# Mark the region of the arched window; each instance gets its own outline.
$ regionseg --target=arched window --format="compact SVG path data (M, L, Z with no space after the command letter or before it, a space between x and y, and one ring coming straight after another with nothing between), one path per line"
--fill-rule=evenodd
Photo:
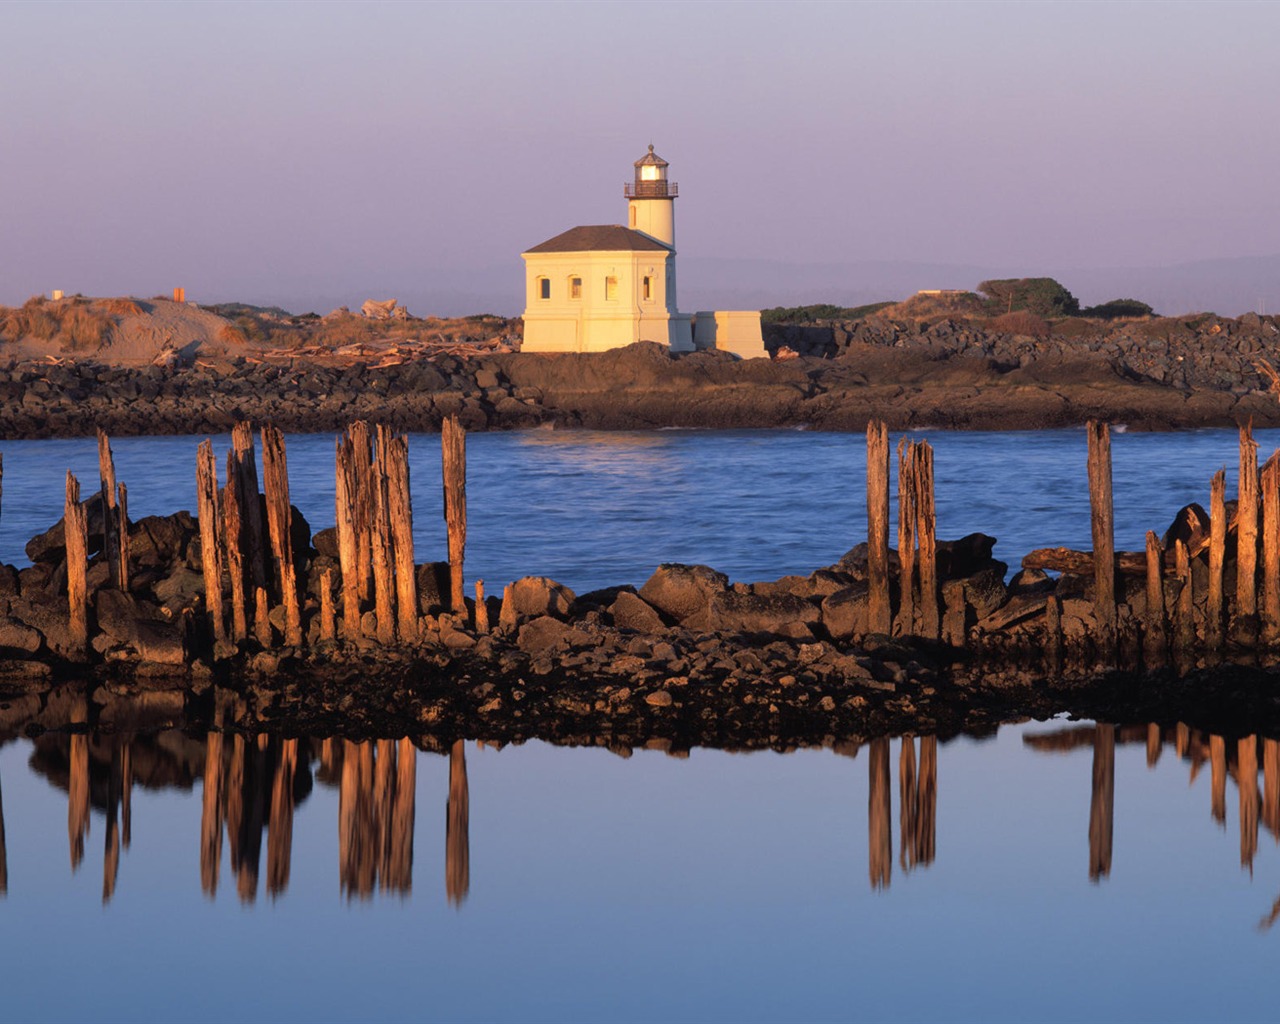
M545 300L550 299L551 295L551 283L548 277L540 277L538 280L538 292L539 298Z
M643 299L648 302L652 297L652 280L650 276L647 275L643 277L642 291Z

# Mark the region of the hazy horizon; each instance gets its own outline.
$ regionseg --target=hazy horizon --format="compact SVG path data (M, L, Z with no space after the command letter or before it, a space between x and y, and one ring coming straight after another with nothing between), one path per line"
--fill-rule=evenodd
M986 275L1055 276L1087 303L1134 294L1164 312L1280 310L1280 218L1268 172L1280 156L1280 137L1269 127L1280 71L1268 50L1280 27L1280 7L1257 4L324 4L0 4L8 60L0 68L0 185L0 303L15 304L38 292L156 295L181 284L199 302L236 300L318 311L396 296L416 313L520 312L523 250L575 224L622 222L631 164L652 141L681 187L677 218L681 308L906 297L916 286L973 287Z

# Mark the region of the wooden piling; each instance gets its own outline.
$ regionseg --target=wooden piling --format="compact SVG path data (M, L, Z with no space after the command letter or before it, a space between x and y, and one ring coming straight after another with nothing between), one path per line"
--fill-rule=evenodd
M372 568L374 579L374 596L378 643L393 644L396 639L394 568L391 546L387 442L390 434L380 425L377 429L377 452L373 467L374 499L371 539Z
M268 526L277 573L277 583L285 612L285 644L291 646L300 646L302 642L301 620L298 591L291 536L291 513L285 445L282 432L274 426L263 426L261 433L263 456L263 481L266 504Z
M1206 645L1213 650L1221 648L1223 640L1223 582L1227 520L1225 509L1225 470L1219 470L1211 480L1210 516L1209 575L1206 608Z
M407 438L390 436L386 445L390 527L395 571L398 632L402 641L412 641L418 636L418 602Z
M247 603L248 599L245 557L243 546L242 500L240 492L241 480L237 464L236 454L233 450L228 452L226 482L223 495L223 531L231 593L232 613L231 639L238 643L248 637Z
M912 635L915 630L915 553L917 517L915 505L916 490L914 448L904 438L898 444L898 545L899 567L899 612L895 633L899 635Z
M219 526L216 464L211 441L206 440L199 445L197 456L197 501L206 607L211 621L215 640L221 642L227 639L223 602L221 548L219 541Z
M1115 770L1115 725L1098 724L1095 729L1092 770L1092 787L1089 831L1090 849L1089 879L1096 880L1109 875L1112 860Z
M120 528L117 519L116 481L114 463L108 436L100 427L97 434L101 497L103 521L103 553L108 566L109 578L113 587L119 588L119 536Z
M475 632L480 635L487 634L490 628L488 610L485 601L483 579L477 579L475 586L475 600L474 623Z
M373 463L369 425L366 421L357 421L349 425L347 433L352 445L351 451L354 488L352 493L354 525L357 539L357 579L360 603L368 603L373 597L372 550L372 527L374 512L374 492L372 472Z
M892 627L888 558L890 453L888 430L884 421L872 420L867 425L867 466L866 479L868 566L868 632L888 634Z
M268 588L269 580L266 568L266 550L267 546L254 448L252 425L246 421L235 423L232 433L232 450L235 456L238 479L237 492L241 502L242 546L249 575L246 591L252 594L259 587Z
M1227 769L1225 737L1211 733L1209 746L1211 771L1211 814L1215 821L1225 825L1226 817L1226 787Z
M1280 642L1280 451L1270 457L1263 467L1260 476L1262 514L1261 518L1262 578L1261 635L1264 643L1271 645Z
M270 607L269 596L264 586L259 586L254 588L254 637L263 648L271 648L274 644L273 630L270 621Z
M1163 569L1164 554L1157 535L1152 531L1148 531L1146 537L1146 607L1144 627L1144 657L1149 667L1160 667L1166 660L1168 638L1164 602Z
M1061 622L1061 602L1056 594L1049 594L1046 601L1046 646L1045 651L1050 673L1056 675L1061 669L1063 646L1063 638Z
M1235 633L1241 639L1252 639L1255 634L1256 606L1256 573L1259 485L1257 458L1258 445L1252 438L1252 423L1239 428L1239 471L1237 517L1237 567Z
M332 576L332 568L326 568L321 575L320 602L320 640L325 641L336 641L336 626L333 599Z
M892 868L891 780L890 759L890 741L888 737L880 737L870 741L868 819L869 872L872 889L886 888L890 885Z
M448 536L448 558L450 569L450 606L453 613L466 614L463 573L466 533L466 469L465 432L456 416L449 416L442 424L442 457L444 500L444 512Z
M919 582L920 635L933 639L938 638L940 627L939 602L940 597L936 565L936 518L934 494L933 450L926 440L914 445L916 451L914 481L915 491L915 510L917 518L916 535L919 547L917 562Z
M120 589L127 593L130 588L130 548L129 525L127 498L127 488L123 482L118 482L117 487L117 498L119 530L119 563L118 576Z
M1251 869L1258 845L1260 798L1258 783L1257 735L1249 735L1239 739L1237 745L1237 770L1236 774L1239 797L1240 854L1241 865Z
M1175 541L1175 555L1176 575L1179 582L1178 599L1176 609L1176 645L1179 653L1185 653L1194 647L1196 638L1194 618L1194 603L1193 580L1187 548L1184 542L1180 539Z
M513 630L517 624L517 616L514 599L514 583L505 585L499 615L499 627L508 630Z
M72 644L77 654L85 654L88 641L87 592L87 553L88 545L86 512L80 501L80 484L69 470L67 474L64 513L64 534L67 557L67 578L69 619Z
M1088 449L1088 476L1091 506L1091 522L1094 562L1095 592L1095 617L1098 623L1103 644L1108 646L1114 641L1116 626L1114 531L1114 515L1112 493L1112 467L1109 425L1092 420L1087 423Z
M349 640L357 640L361 634L361 588L359 574L359 540L356 527L356 502L355 449L349 431L337 442L335 459L336 525L342 581L343 619L343 635Z

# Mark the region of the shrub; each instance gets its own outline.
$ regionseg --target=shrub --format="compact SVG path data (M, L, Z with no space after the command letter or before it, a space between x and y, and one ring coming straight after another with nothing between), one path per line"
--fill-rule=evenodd
M1150 305L1134 299L1115 299L1096 306L1088 307L1082 311L1082 316L1098 319L1139 318L1154 316L1154 310Z
M1053 278L1025 278L1021 279L1000 279L985 281L978 286L980 292L987 296L987 310L994 315L1025 310L1041 317L1061 317L1077 315L1080 311L1078 300L1063 286Z
M886 301L849 308L828 304L818 304L796 307L775 307L761 311L761 321L766 324L779 323L810 323L821 320L854 320L861 319L894 304L894 302Z

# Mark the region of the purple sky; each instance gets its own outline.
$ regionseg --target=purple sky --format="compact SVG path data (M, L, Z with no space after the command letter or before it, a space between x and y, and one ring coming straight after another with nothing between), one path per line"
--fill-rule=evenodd
M156 294L181 283L200 302L233 299L319 310L395 294L417 312L518 311L523 299L520 251L576 224L622 222L631 164L652 140L681 187L676 234L682 260L732 258L814 265L896 261L1056 273L1280 253L1280 205L1277 200L1280 4L717 4L50 4L0 3L0 303L57 287L89 294ZM682 306L699 306L682 273Z

